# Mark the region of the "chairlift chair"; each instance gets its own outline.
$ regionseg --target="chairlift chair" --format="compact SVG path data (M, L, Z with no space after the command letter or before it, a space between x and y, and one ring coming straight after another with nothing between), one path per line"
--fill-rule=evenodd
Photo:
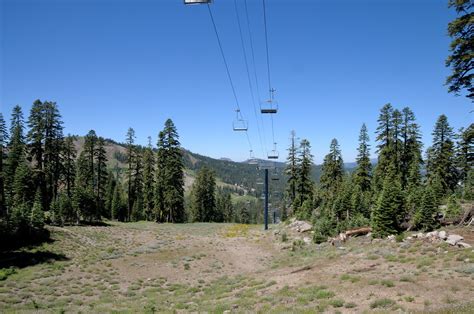
M280 179L278 175L278 173L276 168L276 166L272 172L271 177L272 182L273 181L279 181Z
M248 160L248 164L251 165L258 165L258 159L254 157L253 152L253 150L250 150L250 156Z
M184 4L187 5L206 4L211 4L212 2L212 0L184 0Z
M271 99L264 102L261 107L261 113L264 114L276 114L278 111L278 103L275 101Z
M242 132L248 131L248 123L242 117L240 111L240 109L236 109L236 118L233 122L233 130L239 132L239 131Z
M268 153L267 158L270 159L279 159L279 153L276 148L277 143L274 143L274 147L272 151Z

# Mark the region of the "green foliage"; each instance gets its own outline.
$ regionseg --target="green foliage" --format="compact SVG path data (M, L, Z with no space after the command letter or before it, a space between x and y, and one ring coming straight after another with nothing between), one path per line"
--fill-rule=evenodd
M39 189L38 188L35 198L35 202L34 200L32 211L31 210L30 224L33 229L39 230L43 229L44 225L44 213L42 205L41 193Z
M448 199L445 212L445 217L449 219L457 217L463 213L461 205L455 194L452 194Z
M431 186L426 186L423 196L421 207L418 216L417 214L416 226L421 229L427 231L431 231L437 227L437 222L435 218L436 213L438 208L434 190Z
M400 185L390 173L385 180L381 194L379 197L377 204L372 213L372 217L371 218L374 237L384 237L389 235L398 233L398 213L403 209L403 197ZM393 167L389 170L392 174L394 171Z
M448 33L452 40L450 47L451 54L446 60L446 66L451 67L452 73L447 77L446 84L449 92L459 95L462 90L466 90L468 98L472 99L474 96L474 89L472 85L472 80L474 76L472 72L473 68L472 56L474 37L473 23L472 19L473 15L472 11L473 5L472 0L449 0L449 6L455 9L458 17L448 24Z
M311 178L311 172L313 161L313 157L311 153L311 146L309 140L303 139L300 144L299 153L297 167L296 171L297 173L296 192L297 196L294 202L294 208L300 208L306 200L311 200L313 196L313 188L314 184ZM306 213L309 215L312 213Z
M328 237L336 235L336 220L328 214L323 214L313 220L313 228L314 232L313 241L316 243L322 243L327 241Z
M216 185L214 174L211 170L204 166L198 173L195 181L193 185L191 194L192 196L192 211L193 221L202 222L223 222L223 213L216 210L216 199L215 195Z
M354 173L354 183L358 188L362 192L370 191L371 187L371 177L372 167L370 159L370 148L369 141L370 141L366 125L364 123L361 128L359 138L359 143L357 160L357 167Z

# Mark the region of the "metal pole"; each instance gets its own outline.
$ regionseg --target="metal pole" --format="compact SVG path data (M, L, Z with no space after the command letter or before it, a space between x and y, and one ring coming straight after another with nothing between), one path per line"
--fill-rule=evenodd
M264 208L264 221L265 227L264 225L264 230L268 230L268 169L265 169L265 183L264 190L265 198L264 203L265 201Z

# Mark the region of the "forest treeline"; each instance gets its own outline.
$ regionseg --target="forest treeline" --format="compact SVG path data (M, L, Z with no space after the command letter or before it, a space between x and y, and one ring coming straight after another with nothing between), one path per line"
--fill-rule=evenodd
M124 221L145 220L177 223L197 220L201 221L256 222L260 213L250 211L250 207L256 208L256 204L242 203L233 204L231 197L232 188L215 188L215 175L205 166L199 168L196 182L190 197L186 198L184 192L184 170L185 162L176 127L170 118L165 122L163 130L159 132L156 146L152 145L150 137L147 147L135 144L135 131L129 127L125 139L126 153L115 153L113 157L127 165L125 169L109 168L106 151L107 141L92 130L85 135L82 151L78 154L75 136L63 134L64 125L56 102L35 100L26 120L20 106L15 106L12 111L9 131L2 113L0 113L0 232L3 239L22 240L34 238L45 234L44 223L59 225L100 222L103 218ZM200 185L204 177L212 176L215 194L211 203L195 200L194 194L201 198ZM194 216L200 211L195 209L200 202L215 214Z
M461 201L473 200L474 194L474 123L454 133L445 115L439 116L432 133L433 141L423 154L420 129L414 114L410 108L396 109L390 103L381 108L376 131L376 145L377 164L373 167L370 157L369 133L365 124L361 126L356 169L351 174L344 171L341 150L336 138L331 141L329 152L324 158L321 178L319 184L312 182L310 172L313 157L310 150L310 144L306 139L296 145L293 133L293 139L289 149L286 172L288 176L287 194L289 206L297 217L304 219L312 219L315 227L315 239L317 243L348 229L371 225L375 236L385 236L409 229L430 230L437 227L439 220L438 214L442 214L444 220L461 214ZM440 205L445 205L443 211L439 211Z

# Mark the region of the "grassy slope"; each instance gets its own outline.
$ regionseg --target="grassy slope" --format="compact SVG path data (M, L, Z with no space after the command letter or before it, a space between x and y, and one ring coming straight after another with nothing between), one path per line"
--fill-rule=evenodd
M222 312L229 309L239 312L255 311L268 312L311 312L324 311L333 312L394 311L398 309L450 313L469 312L474 291L474 253L471 248L464 250L443 245L418 242L408 243L370 242L365 238L349 241L344 250L329 246L303 245L288 231L289 242L281 242L281 235L274 236L272 231L263 233L260 226L220 224L198 224L174 225L140 222L131 224L113 223L107 227L79 227L51 228L54 242L0 258L1 267L23 263L23 267L0 282L0 311L5 312L39 310L53 313L62 310L78 312L147 311L171 312L175 310ZM471 231L461 229L468 237Z

